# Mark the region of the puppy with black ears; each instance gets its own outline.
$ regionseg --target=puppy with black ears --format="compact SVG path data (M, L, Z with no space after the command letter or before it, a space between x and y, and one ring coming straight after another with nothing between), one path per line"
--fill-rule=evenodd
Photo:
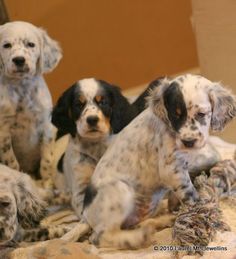
M66 184L72 195L72 206L79 217L83 208L84 192L89 183L95 167L107 148L108 145L111 140L111 135L117 133L121 130L135 117L145 108L144 98L147 94L142 94L132 105L121 93L119 88L102 80L97 80L93 78L81 80L77 82L63 93L53 110L52 117L52 122L58 129L58 138L66 134L70 133L69 143L67 148L65 154L59 162L61 169L65 174Z

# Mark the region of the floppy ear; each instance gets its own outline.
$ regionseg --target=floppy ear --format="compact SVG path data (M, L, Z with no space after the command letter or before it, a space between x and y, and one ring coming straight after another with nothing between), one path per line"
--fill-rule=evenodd
M155 88L151 95L149 99L149 104L154 114L162 120L171 129L178 132L181 127L185 122L187 117L187 110L186 106L182 92L178 83L174 81L170 83L168 79L164 79L162 83L159 87Z
M23 173L20 174L22 174L17 181L15 185L13 190L15 198L16 198L17 209L18 219L19 223L24 227L28 227L37 225L41 219L42 219L45 214L46 203L40 198L40 194L38 193L37 188L29 176Z
M138 111L138 113L141 113L146 107L147 109L147 100L152 90L153 90L157 87L162 84L162 83L165 78L163 77L159 77L150 83L147 87L137 98L131 105L135 107Z
M131 105L127 99L122 94L119 87L110 84L102 80L98 80L99 82L109 94L109 95L111 99L111 113L110 122L113 133L117 133L123 129L136 115L135 110Z
M111 124L113 132L113 133L117 133L123 129L135 116L135 112L132 108L130 104L126 98L122 95L119 88L118 87L114 87L112 90L113 99L113 103L111 119Z
M224 88L221 84L217 83L218 84L213 84L209 89L209 97L212 107L212 111L211 126L212 130L216 131L220 131L223 130L227 123L233 119L236 115L236 99L234 95L228 89Z
M65 91L59 99L56 105L53 109L52 116L52 122L57 128L58 129L57 138L61 137L69 133L73 137L75 137L76 133L76 125L72 117L71 108L71 106L73 99L76 84L75 84Z
M154 81L149 85L152 85L152 88L149 93L150 93L148 97L147 96L148 104L149 106L155 115L161 119L166 123L168 122L168 117L166 109L164 104L164 100L163 96L164 92L168 89L169 85L169 82L166 78L162 80L162 84L158 86L160 87L155 87L153 86L155 81Z
M54 40L49 37L46 31L40 28L39 30L40 34L41 49L40 52L41 52L39 62L39 68L41 73L46 73L51 71L56 67L60 60L62 56L62 51L58 43Z

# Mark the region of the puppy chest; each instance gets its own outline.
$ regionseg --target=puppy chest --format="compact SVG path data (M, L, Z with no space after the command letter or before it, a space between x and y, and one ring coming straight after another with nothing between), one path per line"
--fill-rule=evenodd
M42 131L42 127L43 121L42 115L38 112L34 111L33 107L29 106L24 106L26 105L19 103L16 107L15 115L12 119L11 126L11 131L13 136L16 137L19 135L22 137L27 135L27 137L29 137L35 135L39 135L40 131Z
M17 157L25 157L29 155L33 158L34 157L39 157L39 146L42 140L43 126L43 122L42 118L39 113L34 112L31 106L26 106L23 104L18 104L16 108L16 113L11 122L11 129L10 127L12 143L14 151Z

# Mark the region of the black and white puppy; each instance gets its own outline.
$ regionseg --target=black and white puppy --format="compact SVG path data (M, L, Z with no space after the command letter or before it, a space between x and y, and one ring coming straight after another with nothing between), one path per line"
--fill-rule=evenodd
M53 110L52 117L52 122L58 129L58 137L70 133L69 143L64 156L60 161L59 165L65 174L66 184L68 189L72 195L72 206L79 217L83 209L84 192L89 182L95 167L107 148L108 144L111 140L111 135L117 133L121 130L135 117L145 108L144 98L147 95L145 91L132 105L121 93L119 88L102 80L98 80L92 78L81 80L77 82L62 94Z

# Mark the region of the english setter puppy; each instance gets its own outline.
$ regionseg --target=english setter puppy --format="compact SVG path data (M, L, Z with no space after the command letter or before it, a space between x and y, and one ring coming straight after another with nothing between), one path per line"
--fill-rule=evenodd
M145 92L131 105L117 87L102 80L97 80L94 78L80 80L63 93L53 110L52 117L52 122L58 129L58 137L68 133L70 134L69 143L64 156L60 161L60 169L64 172L68 190L72 193L71 203L73 208L78 216L81 216L83 206L84 192L89 182L96 165L101 157L104 153L110 141L111 135L117 133L123 128L136 116L144 109L144 102Z
M161 85L154 89L149 98L149 106L125 128L119 133L98 163L93 174L85 195L82 221L73 231L66 234L62 239L69 240L76 239L90 228L93 230L92 241L96 244L103 247L110 246L120 248L138 248L144 245L153 229L153 224L147 224L137 228L131 229L143 220L155 216L159 202L168 190L172 190L181 202L193 204L197 201L198 195L190 179L189 172L202 167L213 160L218 161L228 158L235 158L236 145L230 145L215 137L209 137L209 129L216 130L222 130L226 124L236 115L236 99L231 92L218 83L212 82L201 76L187 74L171 80L163 79ZM227 157L223 157L227 153Z
M14 239L18 232L20 227L26 228L37 225L41 218L44 216L46 204L40 197L41 195L39 189L35 185L30 176L24 173L21 173L8 167L4 165L0 164L0 245L4 244Z
M16 170L21 170L30 174L37 178L36 172L40 171L43 176L47 177L49 163L51 154L48 150L49 144L53 136L50 118L52 107L52 102L50 92L42 75L54 69L61 58L61 50L57 42L51 39L44 30L40 29L29 23L17 21L4 24L0 28L0 115L1 119L0 136L0 161L4 164Z
M43 190L35 185L35 183L28 174L19 172L4 165L0 164L0 246L5 247L23 241L29 241L29 242L46 240L60 237L72 229L73 224L59 224L55 226L41 224L43 223L42 219L46 219L48 212L46 209L47 205L41 197Z

